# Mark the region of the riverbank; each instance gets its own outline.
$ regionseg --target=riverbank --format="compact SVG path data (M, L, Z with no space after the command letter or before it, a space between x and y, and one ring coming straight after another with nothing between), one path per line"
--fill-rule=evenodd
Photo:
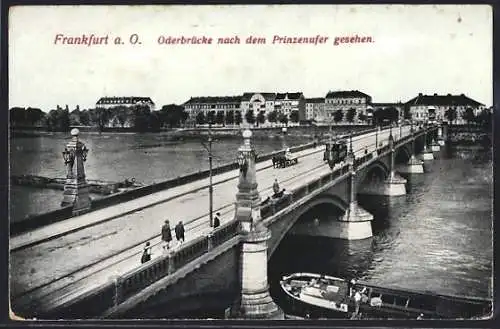
M481 126L471 125L453 125L448 127L448 143L455 145L482 145L489 148L492 144L492 130Z
M96 127L82 126L77 127L82 133L89 134L154 134L169 137L173 140L180 140L193 138L197 138L208 135L210 130L212 135L221 138L229 138L240 137L242 131L247 127L212 127L209 131L208 127L186 128L163 129L155 132L135 132L129 128L105 128L100 132ZM290 126L286 127L286 135L305 137L312 137L315 135L321 136L330 132L330 126L326 125L317 126L313 125L303 126L305 125L299 125L295 126ZM55 134L61 134L66 132L54 132L45 130L38 127L15 127L10 130L10 136L19 138L26 137L30 137L51 136ZM283 136L283 127L279 126L275 127L251 127L254 138L273 138ZM331 130L339 134L347 133L351 131L355 132L373 127L369 125L359 125L353 124L351 125L333 125Z

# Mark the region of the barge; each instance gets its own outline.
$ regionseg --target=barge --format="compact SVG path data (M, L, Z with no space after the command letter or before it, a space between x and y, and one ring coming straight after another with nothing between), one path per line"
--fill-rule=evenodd
M284 277L280 282L281 287L293 304L309 317L311 313L346 318L377 318L388 319L392 318L413 319L479 319L491 316L492 312L492 301L488 299L441 295L430 292L425 293L409 290L386 288L360 282L353 281L326 275L307 273L295 273Z

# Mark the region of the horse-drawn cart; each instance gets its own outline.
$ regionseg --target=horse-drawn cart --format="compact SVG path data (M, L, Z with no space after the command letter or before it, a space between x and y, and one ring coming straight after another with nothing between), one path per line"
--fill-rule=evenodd
M272 158L273 166L273 168L284 168L298 163L298 157L295 155L291 153L289 149L285 150L287 151L281 153L277 155Z

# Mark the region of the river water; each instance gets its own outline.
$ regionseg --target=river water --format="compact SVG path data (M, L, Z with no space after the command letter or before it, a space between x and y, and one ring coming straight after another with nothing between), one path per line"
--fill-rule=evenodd
M271 292L273 297L284 310L289 310L291 306L280 290L279 279L284 275L296 272L312 272L362 280L379 286L411 289L453 295L484 297L492 297L492 199L492 165L491 152L475 148L463 149L448 149L441 150L439 158L425 164L426 174L407 175L407 195L398 197L358 196L359 203L375 216L372 224L373 238L351 242L335 239L287 235L271 258L269 265Z
M428 291L445 294L484 297L492 297L492 215L493 185L491 152L478 148L448 149L442 149L437 159L426 163L426 173L407 176L407 195L399 197L358 196L359 203L374 215L373 238L349 242L336 239L286 236L269 262L269 280L273 297L284 310L290 307L279 288L279 280L283 275L295 272L314 272L343 277L353 277L378 285ZM208 168L207 153L199 141L173 142L161 134L82 134L81 138L91 150L86 163L87 178L117 181L132 177L143 183L157 182L191 172ZM64 169L61 152L67 140L63 135L55 134L51 136L11 139L11 175L31 174L52 177L63 177ZM58 208L62 191L19 187L12 187L11 192L11 220L18 220L29 214ZM234 160L241 139L228 139L214 143L214 166ZM272 137L255 141L258 153L265 153L282 148L282 139ZM288 145L297 145L307 140L289 136Z
M173 141L169 134L153 133L138 134L108 133L81 133L80 138L90 150L85 165L87 179L97 179L117 182L134 177L138 183L149 184L162 181L209 168L208 153L201 142L202 138L198 140ZM54 134L35 137L15 137L10 140L10 175L38 175L52 178L65 176L65 170L61 153L69 140L68 134L54 133ZM10 221L19 221L31 214L38 214L59 208L62 200L62 191L21 186L10 186ZM216 137L212 147L213 153L213 168L236 160L237 150L242 142L242 138L228 138L220 139ZM264 138L253 138L257 153L262 154L278 150L283 147L283 137L271 135ZM287 145L292 146L311 141L312 139L290 135L286 137ZM92 195L91 198L99 198L99 195Z

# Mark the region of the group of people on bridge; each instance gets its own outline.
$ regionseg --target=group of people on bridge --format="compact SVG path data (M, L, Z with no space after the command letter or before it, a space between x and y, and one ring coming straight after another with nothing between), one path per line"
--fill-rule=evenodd
M161 242L163 251L170 250L170 245L173 239L169 220L165 220L161 230ZM175 237L178 243L177 245L180 246L185 240L185 230L183 222L179 221L174 229ZM151 242L147 242L144 248L143 253L141 259L142 264L147 262L151 260L152 252L152 247L150 243ZM214 216L213 225L214 229L220 226L220 212L217 212L215 218Z

